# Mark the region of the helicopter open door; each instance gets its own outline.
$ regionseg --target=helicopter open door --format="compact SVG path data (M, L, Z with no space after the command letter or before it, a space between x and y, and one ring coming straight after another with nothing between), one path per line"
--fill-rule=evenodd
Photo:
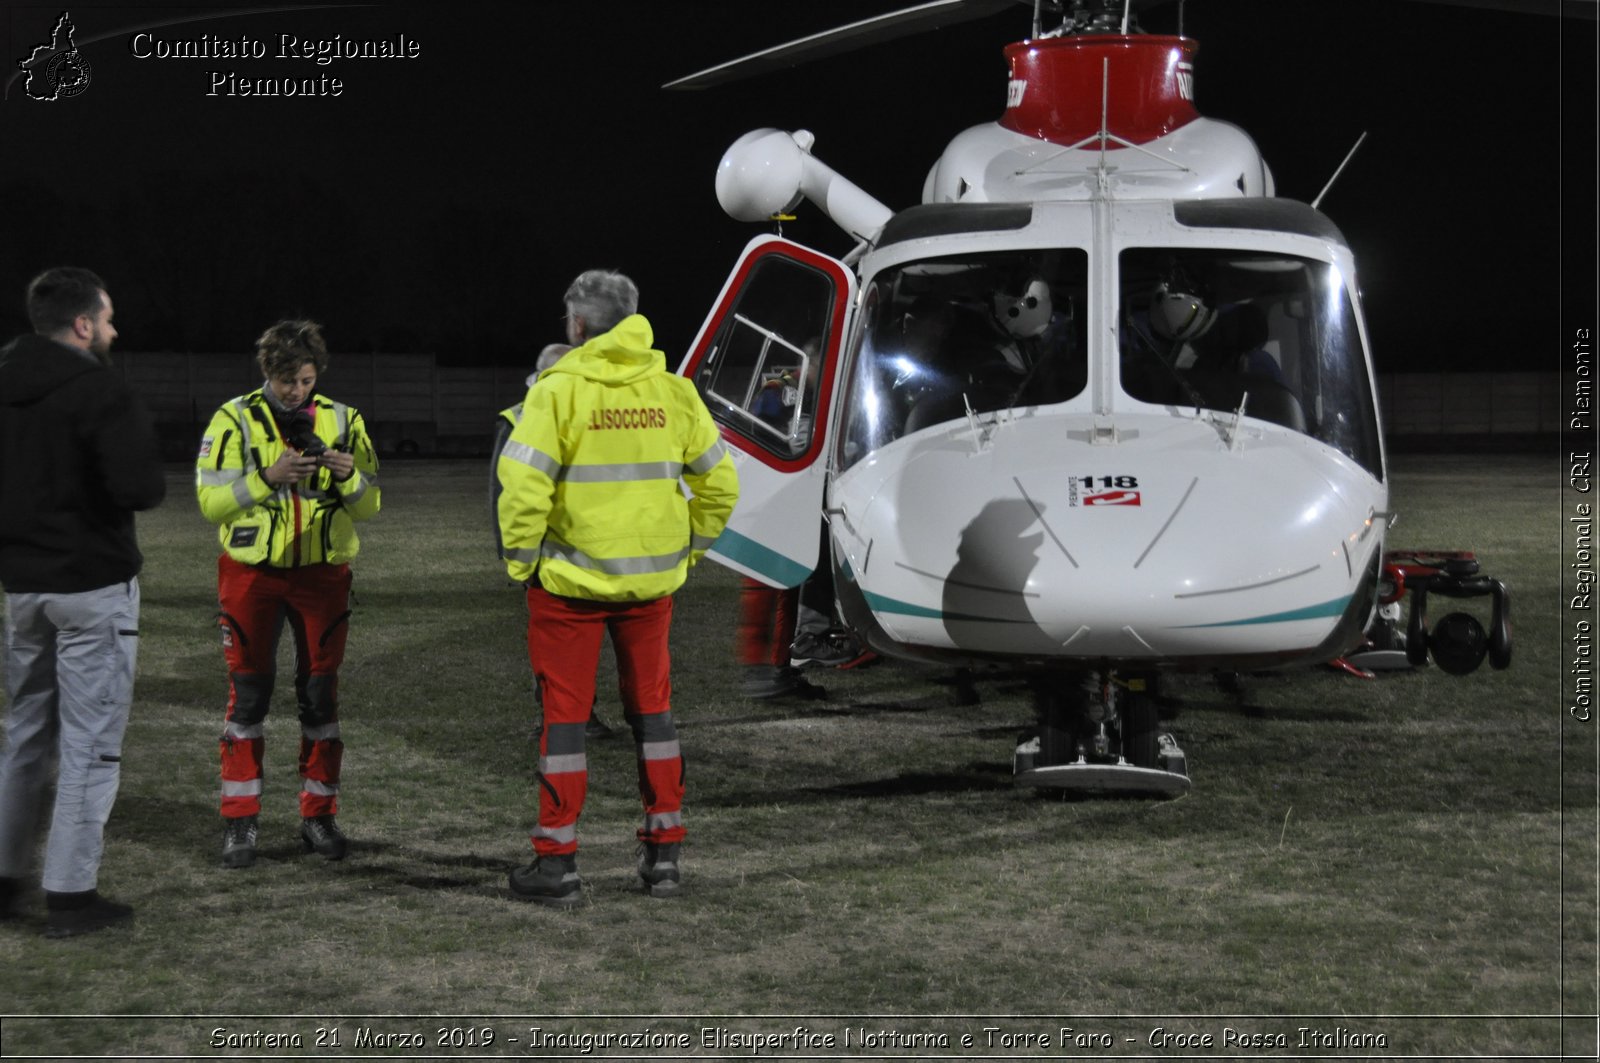
M738 461L741 497L730 522L710 552L715 560L773 587L798 586L817 566L825 473L825 437L841 351L856 293L854 275L843 263L777 236L765 235L748 244L679 371L693 381Z

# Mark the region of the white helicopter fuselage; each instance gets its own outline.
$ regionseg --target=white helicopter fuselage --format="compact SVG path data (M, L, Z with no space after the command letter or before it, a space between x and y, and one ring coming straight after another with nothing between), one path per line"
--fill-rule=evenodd
M1246 133L1193 113L1181 74L1193 47L1178 38L1097 37L1016 45L1007 118L960 133L928 173L923 204L895 214L811 156L811 135L762 130L740 138L718 167L717 194L731 216L756 221L809 197L862 243L843 262L769 235L751 242L685 362L740 456L743 499L712 556L771 586L795 586L819 564L831 564L841 615L880 652L948 662L1006 661L1050 669L1240 668L1330 658L1358 643L1375 601L1388 501L1371 366L1351 253L1331 221L1304 204L1273 198L1272 175ZM1166 95L1119 120L1101 107L1087 136L1031 92L1030 79L1076 76L1111 85L1120 62L1122 84L1159 80ZM1186 286L1209 291L1198 323L1173 333L1152 302ZM782 364L785 398L776 421L758 407ZM827 557L818 550L817 515L825 514Z
M1116 260L1124 248L1146 246L1239 250L1325 261L1346 277L1354 274L1348 251L1324 238L1273 231L1203 229L1179 225L1168 201L1032 203L1027 227L998 232L927 236L880 247L860 262L862 283L901 263L952 260L1027 246L1093 248L1087 304L1088 381L1078 394L1062 403L1003 408L954 418L901 436L830 476L826 501L839 597L848 618L888 652L939 659L1026 659L1044 664L1243 666L1336 655L1358 640L1372 603L1388 496L1380 474L1300 430L1252 416L1247 394L1242 411L1140 401L1122 387ZM833 435L845 433L849 400L834 405Z

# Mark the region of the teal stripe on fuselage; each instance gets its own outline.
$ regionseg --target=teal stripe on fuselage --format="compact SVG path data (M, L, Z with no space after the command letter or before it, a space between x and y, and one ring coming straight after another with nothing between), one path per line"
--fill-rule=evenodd
M1293 610L1234 620L1204 624L1184 625L1176 629L1191 629L1240 626L1342 617L1354 596L1345 596L1333 600ZM997 623L1020 622L1015 620L967 615L949 615L938 609L913 604L861 589L864 599L873 613L888 613L941 620L982 621ZM849 579L852 574L846 564L843 574Z
M875 613L888 613L944 620L947 616L941 610L912 604L863 590L863 596L869 607ZM979 617L958 617L955 619L988 619Z
M1249 618L1207 624L1185 625L1178 629L1241 626L1327 618L1341 616L1352 599L1347 597L1295 610ZM869 592L863 592L867 603L875 613L889 613L934 619L1002 623L1023 622L1015 619L978 616L969 614L947 614L937 609L916 605Z
M752 571L757 572L783 587L793 587L803 583L813 570L730 528L725 528L711 548L718 554Z
M1204 624L1184 625L1181 629L1240 626L1326 618L1342 616L1352 600L1352 595L1299 609L1236 620Z

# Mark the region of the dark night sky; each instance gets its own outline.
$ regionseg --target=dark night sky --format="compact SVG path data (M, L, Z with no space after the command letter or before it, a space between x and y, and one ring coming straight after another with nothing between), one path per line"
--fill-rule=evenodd
M0 332L22 331L20 289L40 267L70 262L97 269L113 289L123 350L247 350L264 325L290 312L323 319L335 349L435 351L445 363L520 364L560 333L560 291L577 270L602 264L632 273L670 361L683 352L743 243L761 230L722 215L711 182L723 149L755 126L812 129L816 155L896 209L916 203L927 168L955 132L1000 116L1005 94L1004 44L1027 34L1027 8L709 91L666 93L662 82L784 40L907 5L903 2L496 4L467 1L447 6L397 3L296 10L234 5L174 7L122 4L70 8L93 79L82 95L45 104L10 79L0 116ZM1356 250L1380 371L1558 367L1564 319L1594 325L1595 23L1389 0L1190 0L1185 31L1200 40L1196 99L1203 113L1240 124L1258 140L1285 196L1312 199L1363 130L1371 137L1323 204ZM421 46L417 60L136 59L131 32L146 26L164 41L251 36L275 51L279 33L308 39L409 37ZM212 69L252 77L341 77L342 97L208 97ZM9 68L49 35L60 6L8 6L0 30ZM785 232L836 255L849 245L814 208ZM1146 28L1172 30L1175 11L1156 11Z

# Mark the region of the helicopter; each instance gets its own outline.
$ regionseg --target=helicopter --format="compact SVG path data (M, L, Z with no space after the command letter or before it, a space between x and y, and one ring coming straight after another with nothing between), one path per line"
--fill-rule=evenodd
M895 211L820 160L810 131L752 130L725 151L715 175L718 203L734 220L771 224L809 200L855 243L839 258L767 231L748 242L678 370L695 383L739 463L742 500L709 557L770 587L795 587L826 565L841 621L878 654L962 668L1002 667L1031 676L1039 719L1012 754L1015 779L1025 786L1177 796L1190 788L1185 752L1161 724L1159 684L1171 672L1236 672L1326 662L1360 645L1386 590L1385 536L1391 519L1386 456L1354 258L1340 230L1312 203L1277 197L1271 170L1248 133L1195 108L1193 38L1143 32L1137 19L1150 0L1034 2L1031 34L1004 49L1009 73L1002 116L957 133L927 172L920 203ZM666 88L703 88L814 55L1015 6L1008 0L936 0L787 44L671 82ZM1509 661L1509 625L1495 624L1495 660Z

